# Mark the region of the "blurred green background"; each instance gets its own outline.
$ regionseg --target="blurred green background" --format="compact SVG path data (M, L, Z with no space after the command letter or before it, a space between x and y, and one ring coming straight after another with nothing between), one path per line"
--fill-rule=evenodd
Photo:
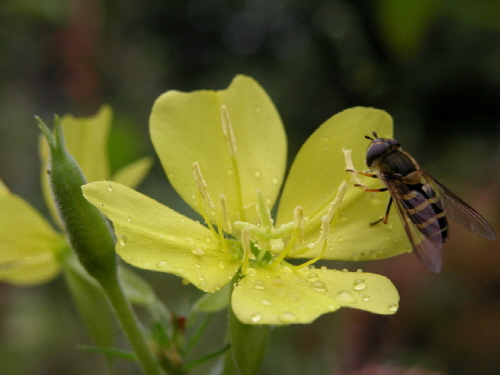
M154 100L166 90L224 89L236 73L251 75L267 90L282 116L290 142L290 161L308 135L330 116L346 108L359 105L385 109L395 118L395 137L432 174L466 200L499 230L500 156L500 1L494 0L271 1L177 0L164 1L112 0L0 0L0 177L10 189L46 214L40 191L37 146L39 133L33 115L49 120L55 114L93 115L104 102L114 107L115 117L110 144L113 169L144 155L155 155L148 134L148 118ZM361 268L389 276L401 293L401 307L396 315L387 317L346 309L322 317L312 324L274 329L262 374L380 374L410 374L401 368L421 368L411 374L500 374L500 253L498 243L480 238L454 225L444 253L444 269L438 276L426 271L412 254L364 264L348 263L330 265L337 268ZM91 344L61 279L46 285L23 289L0 283L0 375L105 374L105 363L99 355L77 350L77 344ZM182 286L179 278L150 272L144 274L173 311L181 314L199 293L190 286ZM140 191L192 216L169 185L158 161ZM223 338L224 314L216 315L209 328L211 337ZM137 374L136 367L120 361L117 374Z

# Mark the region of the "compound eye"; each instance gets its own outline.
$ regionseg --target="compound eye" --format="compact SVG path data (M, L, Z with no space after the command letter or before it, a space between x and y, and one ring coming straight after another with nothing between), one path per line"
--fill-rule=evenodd
M369 147L367 151L366 158L366 163L368 167L371 167L372 163L379 157L383 155L386 151L388 147L388 145L384 143L372 143Z

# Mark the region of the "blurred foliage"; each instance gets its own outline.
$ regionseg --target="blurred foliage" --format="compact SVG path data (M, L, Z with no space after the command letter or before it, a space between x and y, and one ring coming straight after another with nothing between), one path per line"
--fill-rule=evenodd
M0 176L11 190L42 209L37 152L38 131L33 115L49 118L54 114L92 115L105 102L116 112L110 144L113 170L146 153L154 155L148 135L148 117L155 98L167 90L223 89L238 72L252 76L268 91L281 113L290 139L292 156L307 136L328 117L349 106L362 105L383 108L395 117L396 137L430 172L478 209L499 231L500 90L500 2L493 0L412 0L248 1L150 0L73 0L27 1L3 0L0 4ZM402 300L399 313L392 317L381 317L348 310L322 317L312 325L275 329L263 374L347 374L370 363L396 363L401 366L428 368L447 374L499 374L498 347L500 343L500 255L497 245L452 226L452 238L445 251L444 271L437 276L426 273L411 254L363 265L364 269L388 275L400 290ZM89 343L60 280L28 290L0 284L0 374L101 374L106 363L96 354L77 351L76 345ZM159 295L173 296L165 303L180 315L198 293L165 274L145 273ZM140 190L175 209L191 213L169 186L158 162ZM224 316L211 321L208 331L218 338ZM133 368L123 362L116 373L132 374ZM359 264L344 264L338 267L360 268Z

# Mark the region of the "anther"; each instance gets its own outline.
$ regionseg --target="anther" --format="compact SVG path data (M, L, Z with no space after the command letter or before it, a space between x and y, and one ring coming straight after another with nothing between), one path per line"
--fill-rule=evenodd
M226 106L223 104L220 108L221 119L222 121L223 133L226 139L231 157L235 158L237 154L237 150L235 137Z
M193 172L193 176L196 182L198 190L201 196L207 205L211 208L215 208L214 204L213 203L210 198L208 191L206 182L203 177L200 169L199 164L197 161L193 164L192 168Z
M302 244L303 242L304 233L305 229L304 218L303 208L300 206L296 206L294 210L294 228L297 234L296 241L297 244Z
M344 180L339 187L337 193L337 194L334 200L330 205L329 209L326 215L325 216L329 222L332 220L340 205L342 201L344 195L347 188L347 184Z
M221 210L222 220L224 227L226 233L231 234L232 232L232 227L227 208L226 197L222 193L219 197Z

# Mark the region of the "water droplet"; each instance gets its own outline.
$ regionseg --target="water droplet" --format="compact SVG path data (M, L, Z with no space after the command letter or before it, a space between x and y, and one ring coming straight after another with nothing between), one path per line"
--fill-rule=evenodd
M353 253L352 256L352 260L354 261L358 261L360 258L360 254L358 253Z
M272 280L273 285L278 286L284 285L283 284L283 280L282 282L281 278L277 277L276 278Z
M272 304L272 303L269 299L265 298L261 300L261 304L265 306L271 306Z
M131 222L131 218L130 215L126 215L126 220L129 222Z
M285 291L287 290L282 289L278 289L277 292L278 296L281 297L285 297L289 294Z
M113 189L112 185L108 185L107 188L108 191L111 192L113 191Z
M370 301L370 297L367 295L363 295L362 298L363 301L366 302Z
M329 269L325 266L321 266L320 271L323 272L327 272L328 270Z
M299 295L294 293L295 294L290 295L290 301L295 302L299 300L300 298L300 296Z
M348 269L342 269L342 272L347 273L348 271Z
M389 304L388 309L390 310L388 311L395 312L398 310L398 305L396 304Z
M201 281L205 281L204 274L200 273L197 275L197 278Z
M367 285L365 281L366 280L360 279L356 279L353 284L353 289L357 291L360 291L365 289Z
M162 260L157 263L157 267L160 269L167 269L169 265L168 262Z
M357 269L356 272L361 273L364 271L361 269Z
M288 266L284 266L283 269L284 272L289 274L293 273L293 269Z
M265 286L263 281L261 280L256 280L254 283L254 287L252 288L256 289L261 290L265 289Z
M312 282L319 280L319 275L315 272L310 272L306 277L307 281Z
M218 267L222 269L226 268L225 267L225 263L223 261L219 261L218 263Z
M350 303L354 303L356 300L355 296L350 291L346 290L340 290L335 296L336 299L342 302Z
M239 283L234 283L233 285L234 289L242 289L242 287L243 286L239 285Z
M118 235L117 236L117 242L120 247L124 247L126 245L127 239L126 235L124 234L120 234Z
M250 314L250 319L252 323L257 323L262 319L262 315L258 312L252 312L251 316Z
M337 242L342 242L344 240L343 237L339 237L337 240L339 241Z
M256 274L256 270L254 268L250 267L249 267L246 272L246 275L251 276L255 276Z
M195 268L200 269L201 267L201 265L197 263L195 264Z
M284 311L286 312L281 313L278 317L279 320L285 323L290 323L296 321L296 317L294 313L289 311Z
M197 256L201 256L205 254L203 250L201 248L197 247L196 247L192 249L192 253Z
M310 288L315 291L321 293L323 293L327 291L327 288L325 284L321 281L318 280L311 283Z
M275 177L273 178L272 179L272 184L277 185L280 181L281 180Z
M254 177L257 178L261 177L262 174L260 170L256 169L254 172Z

